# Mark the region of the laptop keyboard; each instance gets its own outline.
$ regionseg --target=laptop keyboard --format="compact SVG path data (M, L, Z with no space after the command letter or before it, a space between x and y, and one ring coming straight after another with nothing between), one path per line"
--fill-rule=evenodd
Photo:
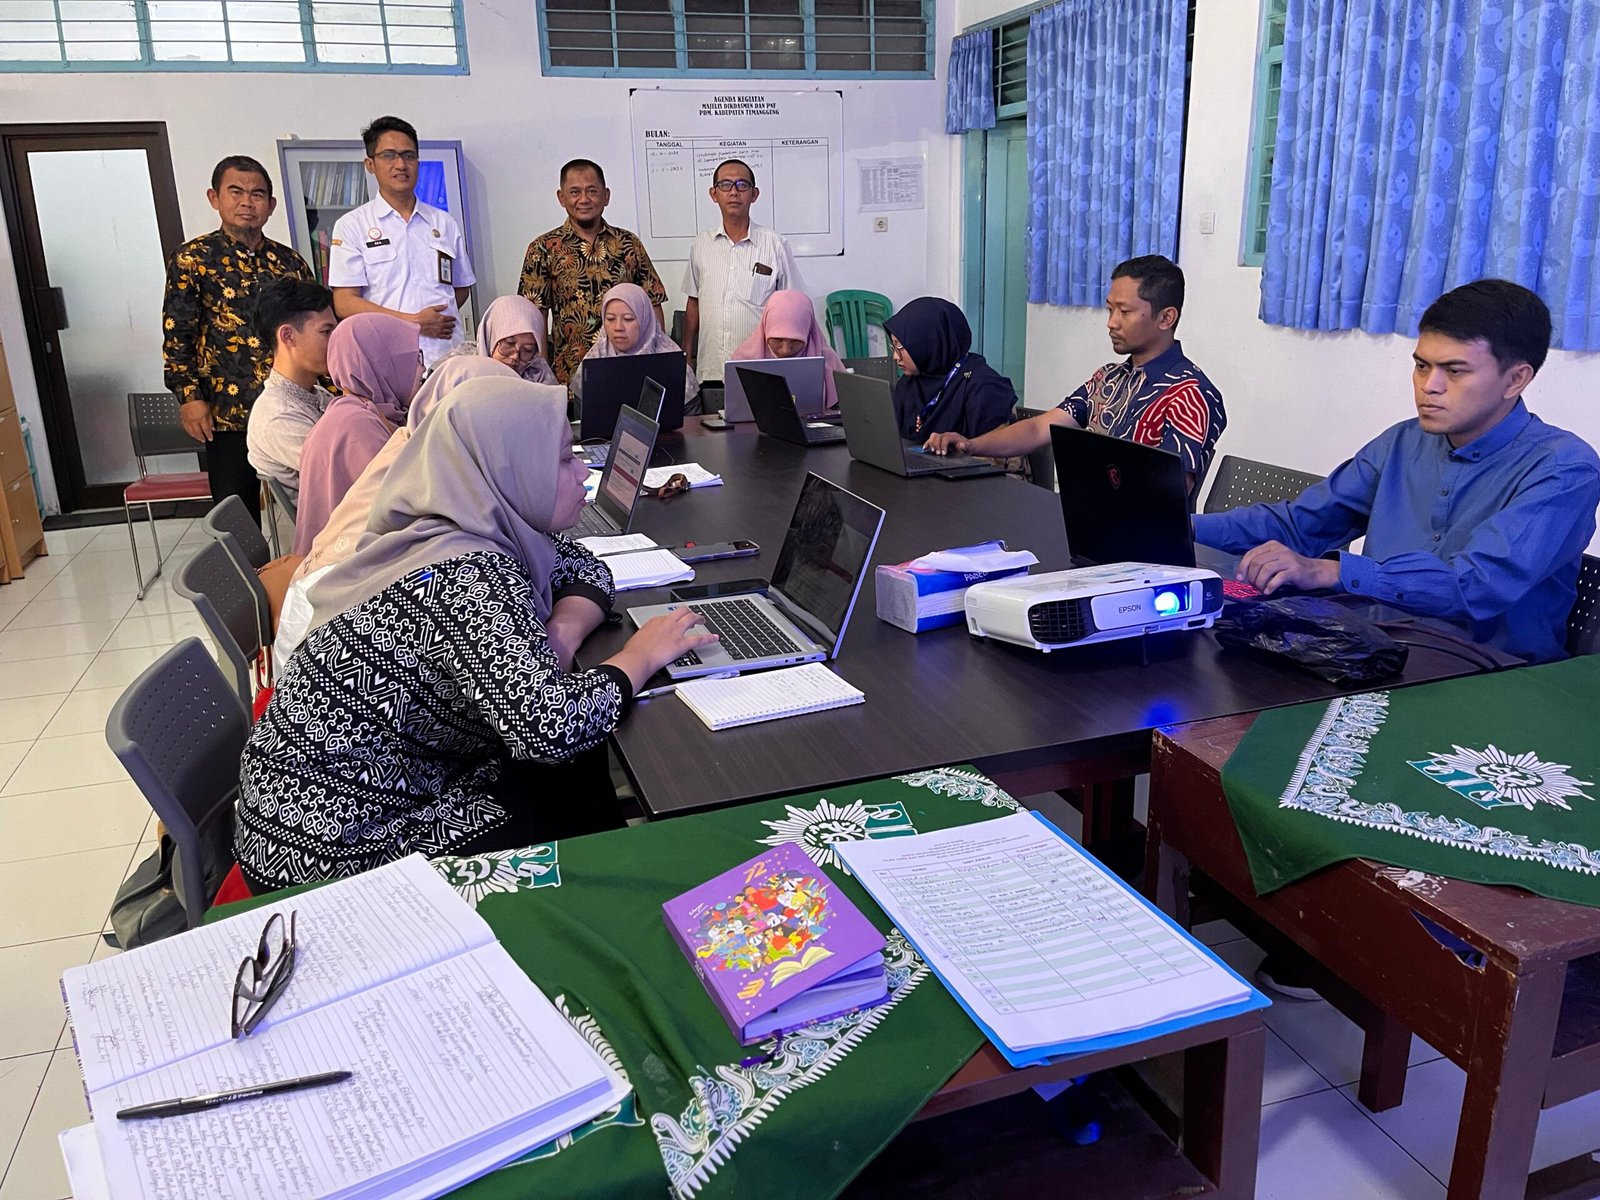
M941 456L908 447L903 452L905 464L909 470L916 471L942 470L987 465L981 460L968 455L952 453Z
M618 532L612 523L605 519L600 510L595 505L586 505L581 512L578 521L578 528L581 536L607 536L614 535Z
M794 653L797 648L791 640L775 627L756 604L748 600L729 600L698 608L703 623L709 630L719 635L720 646L732 658L739 661Z
M1261 593L1257 588L1247 582L1229 579L1224 579L1221 584L1224 597L1231 600L1240 600L1260 597Z

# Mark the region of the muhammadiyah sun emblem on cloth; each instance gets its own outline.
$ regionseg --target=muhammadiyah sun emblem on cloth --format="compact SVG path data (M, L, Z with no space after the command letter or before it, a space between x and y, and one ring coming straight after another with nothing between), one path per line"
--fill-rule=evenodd
M1569 797L1592 801L1581 789L1593 783L1573 778L1568 765L1543 761L1533 751L1510 755L1491 744L1481 751L1455 745L1450 753L1435 753L1423 760L1408 760L1411 767L1484 809L1517 805L1532 812L1540 802L1570 811Z

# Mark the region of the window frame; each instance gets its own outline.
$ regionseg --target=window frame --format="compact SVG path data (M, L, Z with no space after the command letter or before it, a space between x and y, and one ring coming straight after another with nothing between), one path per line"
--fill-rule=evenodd
M1030 12L1018 17L1002 18L1001 22L993 27L993 80L996 121L1025 117L1027 113L1028 36L1031 16ZM1022 71L1021 85L1022 100L1004 100L1009 93L1004 77L1005 67L1014 67L1020 64ZM1008 51L1015 51L1020 45L1020 55L1013 54L1008 58Z
M816 17L814 0L799 0L806 66L793 69L757 68L697 68L686 66L689 51L684 0L669 0L673 21L674 55L677 65L670 67L598 66L573 66L552 64L550 51L546 0L536 0L541 74L554 77L631 78L707 78L781 80L830 79L864 79L909 80L933 78L936 29L935 0L919 0L924 24L924 67L916 71L894 71L875 67L862 70L816 69ZM619 52L614 20L611 27L613 57ZM744 15L747 23L752 16L746 0ZM868 45L872 44L874 35L869 22ZM747 42L746 56L751 52Z
M1278 112L1272 113L1268 130L1267 100L1271 90L1270 77L1276 67L1278 79L1277 91L1281 99L1284 41L1282 30L1286 17L1287 0L1261 0L1257 58L1251 120L1251 141L1246 179L1239 261L1242 266L1259 268L1265 263L1266 207L1270 199L1272 163L1275 147ZM1279 34L1274 45L1272 34L1273 23L1278 25Z
M0 73L14 74L196 72L227 73L241 72L264 73L452 75L470 75L463 0L450 0L457 60L454 64L317 62L311 0L299 0L302 36L301 45L307 57L300 62L266 62L219 60L193 61L156 59L147 0L133 0L140 58L124 60L26 61L0 60ZM57 9L56 26L61 37L61 19ZM386 38L382 44L387 55L390 48ZM221 21L226 29L226 7Z

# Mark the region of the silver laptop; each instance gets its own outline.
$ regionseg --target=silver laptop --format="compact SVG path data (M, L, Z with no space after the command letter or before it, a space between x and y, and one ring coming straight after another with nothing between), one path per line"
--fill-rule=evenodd
M825 404L824 389L825 360L819 356L782 359L730 360L725 364L723 420L732 423L752 422L754 416L737 369L745 367L783 376L801 417L811 417L822 412Z
M908 478L934 474L948 479L1003 473L1001 469L981 459L961 454L924 454L919 444L901 438L890 385L881 379L835 371L834 378L850 454L853 459Z
M593 502L584 506L573 536L617 536L628 532L654 449L659 427L656 422L630 406L624 406L619 412L606 461Z
M756 582L749 591L711 598L628 609L628 616L638 626L655 616L688 606L700 614L706 630L719 634L720 639L667 665L667 673L676 680L734 669L742 672L836 658L884 519L884 510L815 474L807 475L771 578L764 588Z

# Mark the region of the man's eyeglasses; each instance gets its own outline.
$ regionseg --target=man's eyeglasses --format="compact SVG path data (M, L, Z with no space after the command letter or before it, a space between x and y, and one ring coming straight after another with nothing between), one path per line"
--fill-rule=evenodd
M718 191L725 194L737 192L742 194L753 189L754 184L746 180L724 180L715 181L713 187Z
M391 164L398 161L410 164L416 164L419 160L419 153L415 151L406 151L384 150L373 155L374 158L387 164Z
M295 926L296 912L290 911L287 922L281 913L275 913L268 921L260 937L255 954L242 961L236 976L231 1007L231 1036L238 1040L251 1034L286 989L294 970L296 953Z

